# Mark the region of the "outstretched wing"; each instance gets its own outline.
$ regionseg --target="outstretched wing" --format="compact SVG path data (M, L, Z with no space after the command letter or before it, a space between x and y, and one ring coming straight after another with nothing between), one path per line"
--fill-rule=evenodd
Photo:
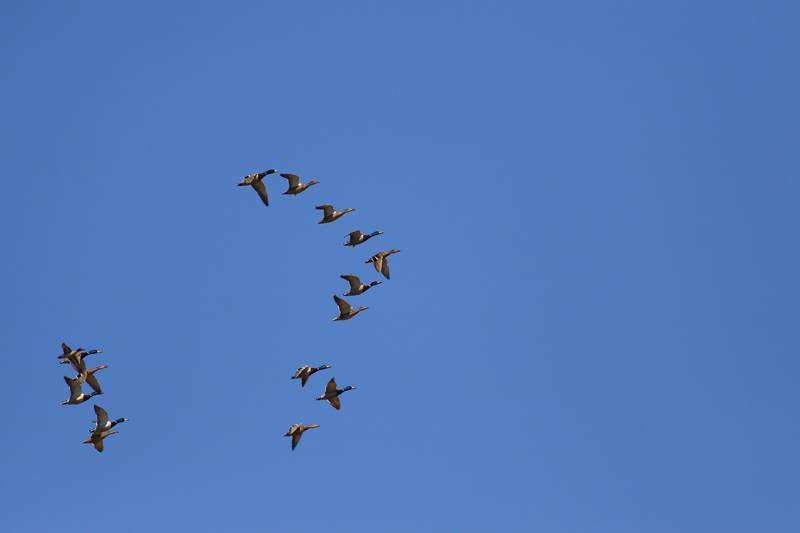
M292 450L294 450L299 442L302 436L302 431L298 431L292 434Z
M73 351L64 343L62 343L61 348L62 346L63 354L63 355L67 355L71 353Z
M99 438L97 439L92 441L96 450L102 453L104 449L103 438Z
M99 427L105 427L108 423L109 419L106 411L102 408L95 404L94 406L94 410L96 414L97 418L96 425Z
M255 180L251 185L257 192L263 203L267 206L269 206L268 196L267 192L266 187L263 182L259 180Z
M69 399L74 399L80 396L82 393L81 385L74 379L69 378L65 375L64 378L70 389L71 398Z
M328 383L326 386L326 393L334 391L337 389L337 385L334 378L332 378Z
M358 290L362 284L360 280L357 276L349 275L341 275L340 277L348 281L350 285L352 291Z
M299 176L298 176L294 174L284 173L286 174L280 174L280 175L288 180L288 185L290 189L293 189L298 187L300 183Z
M380 270L383 275L388 279L390 279L390 275L388 261L386 257L384 257L382 261L381 269Z
M328 217L332 215L334 211L333 205L327 204L326 205L318 206L315 208L318 209L323 210L324 214L324 217Z
M96 392L102 394L102 390L96 377L92 374L87 373L84 381Z
M336 409L339 410L341 408L339 396L331 398L327 401Z
M341 298L334 294L334 298L337 304L342 315L352 313L352 306Z

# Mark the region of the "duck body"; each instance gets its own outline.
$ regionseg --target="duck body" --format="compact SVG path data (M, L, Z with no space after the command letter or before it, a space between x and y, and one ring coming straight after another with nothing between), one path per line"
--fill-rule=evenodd
M94 409L97 417L95 428L90 431L93 435L104 431L109 430L118 424L130 420L125 418L121 418L111 421L108 417L107 412L102 408L97 405L94 405Z
M332 320L333 321L348 320L353 317L360 312L370 308L363 306L354 310L351 305L344 300L340 298L336 295L334 295L334 299L338 306L340 311L340 315Z
M372 287L383 282L378 281L374 281L368 285L363 284L357 276L349 275L341 275L340 277L348 281L350 285L350 291L344 294L343 296L353 296L362 294Z
M332 378L326 386L326 391L319 397L315 399L320 400L327 400L335 409L339 410L341 408L339 397L343 392L354 389L357 387L348 386L342 389L337 389L336 380Z
M323 210L323 219L317 223L322 224L331 222L336 220L344 214L356 210L351 208L348 208L341 212L335 211L332 205L326 204L327 205L317 206L316 209Z
M64 375L64 380L69 386L71 395L67 400L61 403L63 405L74 405L82 403L90 399L91 397L103 393L97 392L93 392L87 395L82 392L81 384L76 379L72 379Z
M288 180L289 189L281 194L284 195L296 195L302 192L312 185L320 183L313 180L305 184L300 183L298 175L292 174L279 174Z
M305 365L298 369L292 379L301 379L301 385L303 388L310 376L318 371L326 369L331 368L331 367L327 365L323 365L319 367L312 367Z
M95 449L99 452L103 452L104 448L103 441L106 437L112 434L119 433L115 430L112 430L105 433L93 433L91 437L81 443L89 443L94 445Z
M305 426L299 423L290 427L289 431L283 436L292 436L292 450L294 450L299 442L301 438L304 431L308 429L320 427L319 425L315 424L309 426Z
M255 189L262 201L267 206L269 206L268 196L266 188L262 181L264 177L270 174L278 172L279 171L273 169L262 173L251 174L245 177L237 186L243 186L250 185Z
M361 234L360 230L356 230L348 234L349 238L350 238L348 242L343 244L345 246L350 246L354 247L361 243L365 242L372 237L379 235L384 233L380 231L376 231L370 234Z
M387 259L390 254L401 252L397 249L393 249L393 250L385 252L380 252L376 254L366 261L364 263L373 263L376 270L384 275L388 280L390 276L388 261Z

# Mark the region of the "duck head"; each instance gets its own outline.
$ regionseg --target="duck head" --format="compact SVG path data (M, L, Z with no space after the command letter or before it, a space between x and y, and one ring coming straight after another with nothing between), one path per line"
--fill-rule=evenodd
M327 369L332 367L328 365L323 365L319 367L317 367L317 370L322 370Z

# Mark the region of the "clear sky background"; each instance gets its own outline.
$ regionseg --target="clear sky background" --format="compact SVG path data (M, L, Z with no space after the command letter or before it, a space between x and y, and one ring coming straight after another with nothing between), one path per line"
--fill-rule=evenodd
M6 373L0 437L0 514L5 531L84 531L99 524L114 531L323 530L396 531L797 531L800 526L800 277L800 8L796 2L530 2L54 3L5 2L0 9L0 168L4 180L0 202L0 328ZM80 406L60 406L69 394L57 358L61 344L104 351L89 358L106 393ZM330 322L339 313L331 296L348 291L342 273L383 280L364 260L392 247L392 279L349 301L371 308L348 322ZM235 186L244 175L272 168L321 182L297 197L283 196L284 178L266 177L272 205L265 208L251 188ZM100 454L86 444L95 402L124 422ZM343 395L341 412L316 399L329 379L358 388ZM357 209L330 225L316 225L324 203ZM289 377L303 364L332 366L301 387ZM340 245L353 229L386 232L353 250ZM296 422L315 424L294 452L283 434Z

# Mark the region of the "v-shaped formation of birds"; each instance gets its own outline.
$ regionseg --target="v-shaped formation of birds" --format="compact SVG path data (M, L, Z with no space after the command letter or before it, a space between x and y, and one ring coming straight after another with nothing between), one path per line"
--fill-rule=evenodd
M66 344L62 343L63 354L59 356L62 364L71 364L78 374L75 378L63 377L70 389L70 397L61 405L75 405L85 402L95 395L104 394L94 373L107 367L105 365L87 370L84 357L102 352L98 350L85 351L81 348L72 351ZM118 432L112 428L129 419L123 418L110 420L106 411L95 403L94 408L96 416L95 427L90 430L91 436L82 443L92 443L97 451L103 452L104 447L103 440L108 436ZM262 178L279 171L273 170L248 175L237 185L242 186L250 185L255 189L265 206L269 206L268 193ZM350 386L338 389L334 378L327 383L324 393L316 400L326 400L338 411L341 407L339 395L356 387ZM388 256L401 251L396 249L377 253L364 262L372 263L376 270L384 275L386 279L390 278ZM369 308L364 306L354 309L347 301L334 294L334 299L339 309L339 315L332 321L342 321L351 319L360 312ZM298 175L285 173L279 175L288 180L288 189L282 195L297 195L319 182L313 180L303 185ZM342 296L356 296L383 282L374 281L367 285L363 284L357 276L350 275L339 276L350 284L350 290ZM343 211L337 211L329 204L315 207L323 212L323 218L317 224L329 223L356 209L348 208ZM355 247L382 233L378 231L368 234L362 234L358 229L347 234L349 240L343 245ZM317 372L331 367L327 365L316 367L305 365L298 369L292 379L301 379L301 386L304 387L310 376ZM321 427L316 424L306 426L299 423L292 426L284 436L292 436L292 451L296 447L306 429ZM85 381L94 391L88 395L82 392L82 385Z

